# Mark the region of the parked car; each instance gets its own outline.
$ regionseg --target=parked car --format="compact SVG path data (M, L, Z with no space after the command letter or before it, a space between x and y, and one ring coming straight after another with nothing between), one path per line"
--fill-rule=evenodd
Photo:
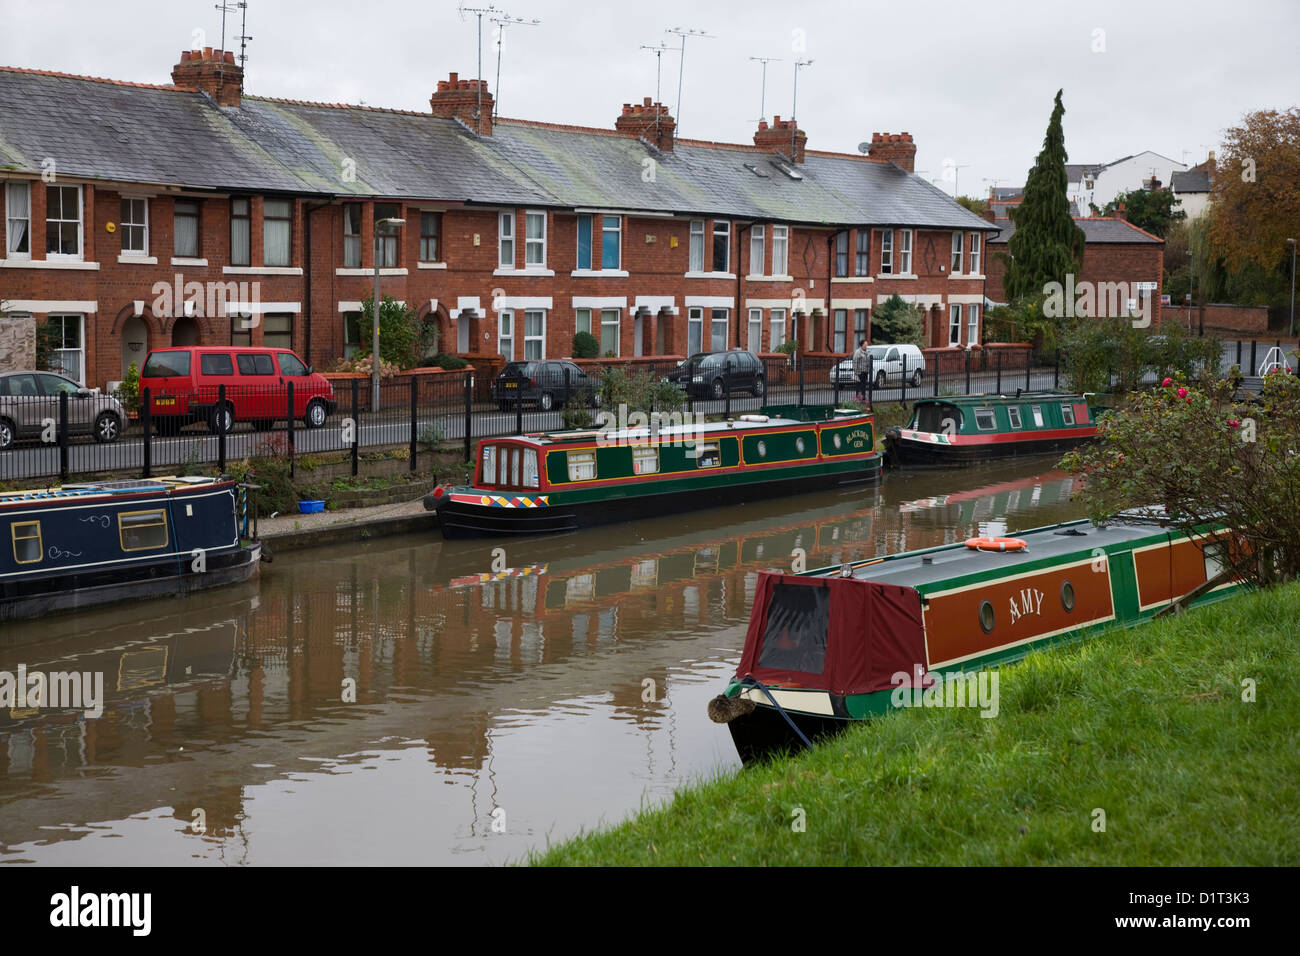
M98 442L114 442L121 436L127 421L125 410L115 397L100 393L99 389L85 388L59 374L26 370L0 374L0 450L8 449L19 439L41 436L48 419L57 422L60 416L60 393L68 394L68 434L92 434Z
M492 397L502 411L512 410L521 399L524 404L534 404L544 411L565 406L575 394L593 406L599 403L600 379L589 375L573 362L556 360L509 362L494 381L492 387Z
M255 429L264 430L289 417L287 385L293 384L293 416L312 428L322 427L337 407L333 386L290 350L266 347L230 347L189 346L150 350L141 371L140 390L150 389L149 411L160 433L172 433L193 422L205 422L216 433L224 416L225 431L229 432L237 421L251 421ZM220 406L219 387L225 385L225 407Z
M764 396L766 390L764 366L759 358L748 350L735 349L708 353L697 353L684 359L664 380L676 385L688 393L721 399L726 392L747 391L758 397Z
M867 348L872 357L872 374L875 387L883 388L891 381L898 382L902 380L905 359L908 380L912 386L920 386L925 368L924 355L917 346L908 344L895 345L872 345ZM853 362L851 357L841 361L830 373L831 385L839 384L840 388L857 386L857 377L853 371Z

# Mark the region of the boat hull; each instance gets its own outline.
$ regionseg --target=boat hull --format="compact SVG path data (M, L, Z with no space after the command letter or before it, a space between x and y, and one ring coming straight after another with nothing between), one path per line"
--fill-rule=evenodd
M805 750L806 746L782 714L772 707L759 705L748 713L730 720L727 726L742 763L748 765L784 754ZM864 721L855 719L806 714L786 709L786 713L806 738L814 744L841 733L849 727Z
M968 467L992 460L1067 452L1082 444L1093 441L1096 435L1085 433L1061 438L1029 439L971 444L951 444L901 437L891 431L885 435L885 466L890 469L920 467Z

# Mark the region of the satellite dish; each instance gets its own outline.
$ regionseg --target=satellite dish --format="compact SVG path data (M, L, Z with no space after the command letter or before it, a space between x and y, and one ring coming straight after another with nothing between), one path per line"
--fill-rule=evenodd
M865 155L869 153L871 143L867 142L862 142L858 144L857 148L859 152Z

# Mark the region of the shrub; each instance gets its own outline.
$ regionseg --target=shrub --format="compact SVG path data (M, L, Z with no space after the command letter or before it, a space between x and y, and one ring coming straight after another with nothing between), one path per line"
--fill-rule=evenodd
M686 402L686 395L682 389L670 383L663 381L645 370L631 371L629 367L608 368L603 374L599 393L603 407L616 414L620 405L626 405L629 412L634 411L650 412L657 410L662 411L681 408Z
M382 362L390 363L398 369L413 368L420 357L416 353L421 347L422 330L415 319L415 313L389 296L383 296L380 308L380 357ZM356 360L368 358L371 350L373 302L372 297L362 301L362 310L357 322L360 339ZM432 336L436 342L436 330Z
M126 373L117 391L117 397L129 415L138 412L139 406L140 373L136 362L131 362Z
M420 363L421 367L435 367L447 370L460 370L466 368L469 364L467 360L460 356L443 353L438 353L433 356L424 360Z
M599 344L593 334L581 330L573 336L571 355L575 358L595 358L599 356Z
M896 293L877 309L872 317L872 344L911 344L921 347L925 347L924 326L920 311L917 307L905 301Z

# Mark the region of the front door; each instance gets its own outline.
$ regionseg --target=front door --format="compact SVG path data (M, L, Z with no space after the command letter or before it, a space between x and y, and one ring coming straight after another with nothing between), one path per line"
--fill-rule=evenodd
M145 323L140 317L133 317L126 320L122 329L121 379L126 379L130 365L135 364L138 372L143 366L148 350L148 331Z

